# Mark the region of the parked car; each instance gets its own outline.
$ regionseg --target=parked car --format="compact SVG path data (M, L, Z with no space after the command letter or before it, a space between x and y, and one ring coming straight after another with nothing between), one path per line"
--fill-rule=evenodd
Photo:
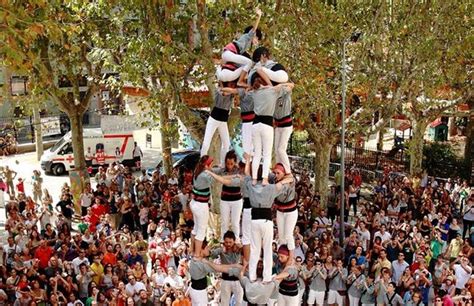
M178 175L181 176L185 169L194 169L198 162L200 157L200 152L195 150L181 150L183 151L172 152L172 165L173 169L178 169ZM154 171L158 169L162 169L163 164L162 160L156 167L147 169L147 174L151 176Z

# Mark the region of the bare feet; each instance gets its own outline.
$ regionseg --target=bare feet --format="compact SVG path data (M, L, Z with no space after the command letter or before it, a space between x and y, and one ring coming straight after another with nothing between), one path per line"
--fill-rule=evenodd
M257 183L257 180L255 179L252 180L252 184L254 187Z
M263 178L262 182L262 186L265 186L269 184L268 179L269 178Z

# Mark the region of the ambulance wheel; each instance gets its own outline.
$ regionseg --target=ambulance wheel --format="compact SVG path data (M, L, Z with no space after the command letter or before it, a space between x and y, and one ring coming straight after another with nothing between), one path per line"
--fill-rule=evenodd
M54 164L52 168L52 173L53 171L54 175L59 176L64 174L65 172L65 168L63 164Z

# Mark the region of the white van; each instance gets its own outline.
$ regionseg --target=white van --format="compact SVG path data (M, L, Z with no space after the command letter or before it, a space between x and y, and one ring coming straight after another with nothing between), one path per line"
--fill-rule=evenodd
M96 167L103 165L107 165L113 162L117 161L125 165L134 165L133 158L134 140L132 132L110 133L105 133L99 128L93 129L84 129L83 135L85 155L93 158L88 162L89 166ZM70 131L51 148L42 155L41 160L41 168L47 173L51 172L56 175L62 175L67 171L74 170L74 161L71 137ZM90 147L90 154L87 152ZM98 158L95 156L101 156Z

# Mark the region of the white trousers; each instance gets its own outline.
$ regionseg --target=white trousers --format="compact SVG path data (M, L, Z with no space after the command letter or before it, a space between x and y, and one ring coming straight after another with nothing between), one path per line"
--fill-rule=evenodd
M226 153L228 152L230 145L230 139L229 135L227 122L218 121L211 117L209 117L207 122L206 127L204 138L201 149L201 156L207 155L213 136L216 130L218 131L220 137L221 143L220 161L220 165L223 166Z
M225 62L230 62L240 65L238 66L243 66L243 71L248 72L251 68L253 64L253 63L252 59L250 59L242 55L233 53L233 52L227 50L222 53L222 60Z
M230 201L220 200L221 226L221 241L223 241L223 237L225 233L229 230L229 226L234 233L237 239L240 239L240 220L242 212L243 200L241 199L236 201Z
M310 290L309 292L308 299L307 301L308 305L314 305L316 302L316 305L320 306L324 306L325 291L321 291Z
M270 282L272 277L273 254L272 252L273 230L273 222L270 220L258 219L260 220L251 220L251 233L252 231L250 247L249 272L249 277L251 281L257 281L257 265L260 258L260 255L263 247L263 282Z
M254 155L252 163L252 178L257 180L258 169L263 156L262 177L264 178L268 178L269 171L271 164L272 150L274 134L273 127L266 124L261 123L257 123L252 125L252 135L254 151Z
M328 304L336 304L340 306L343 306L344 302L344 297L340 295L338 291L336 290L332 290L330 289L328 293Z
M283 212L277 211L276 220L278 231L278 238L279 245L287 244L289 250L294 250L295 248L294 234L294 229L296 225L298 216L297 210L289 212Z
M251 236L251 208L245 208L247 209L243 209L242 216L242 245L250 245L251 241L250 242Z
M196 290L191 287L189 289L189 297L191 298L192 306L207 306L208 304L208 300L207 291L206 289L200 290Z
M234 281L222 280L221 285L221 294L220 292L221 304L219 305L230 305L230 301L232 293L234 294L235 300L235 306L239 306L242 305L243 299L243 289L240 283L238 280Z
M252 127L253 123L251 122L244 122L246 123L242 123L242 129L241 127L242 137L242 147L245 153L247 153L251 155L253 155L253 148L252 131Z
M220 66L219 65L216 71L216 76L219 81L224 82L229 82L237 80L240 76L243 70L243 67L240 67L234 70L224 69Z
M299 297L299 295L293 296L282 295L281 293L278 294L277 305L280 306L290 306L301 305Z
M289 78L287 72L283 70L274 71L265 67L262 67L263 72L268 76L271 81L279 83L287 83Z
M190 203L190 208L193 214L194 228L193 226L192 234L195 235L195 239L201 241L205 240L206 234L206 230L208 226L209 214L209 208L208 203L204 203L198 202L193 199Z
M286 173L290 173L291 171L290 163L289 158L287 152L288 145L293 129L292 125L289 127L279 127L275 128L275 143L274 147L275 155L275 161L278 163L282 163L285 169Z
M359 304L360 298L354 297L350 295L348 295L349 299L349 306L359 306Z

